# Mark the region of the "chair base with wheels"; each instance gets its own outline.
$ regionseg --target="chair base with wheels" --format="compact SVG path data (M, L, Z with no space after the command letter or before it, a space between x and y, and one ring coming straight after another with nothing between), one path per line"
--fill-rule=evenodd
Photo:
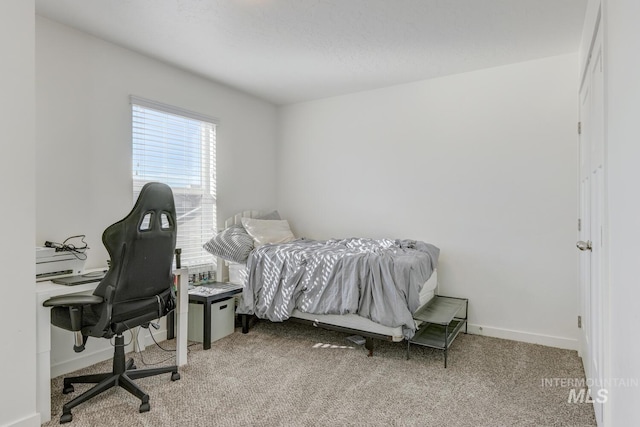
M169 373L171 373L171 380L175 381L180 379L177 366L168 366L159 368L141 369L136 369L132 358L125 362L124 346L124 337L118 334L115 338L115 348L112 372L106 373L64 378L63 394L68 394L74 392L73 384L88 383L97 385L67 403L63 405L63 413L60 419L60 424L72 421L71 409L101 393L113 387L117 386L121 387L141 400L141 404L139 408L140 413L146 412L150 410L149 399L149 395L136 385L133 380L146 377Z

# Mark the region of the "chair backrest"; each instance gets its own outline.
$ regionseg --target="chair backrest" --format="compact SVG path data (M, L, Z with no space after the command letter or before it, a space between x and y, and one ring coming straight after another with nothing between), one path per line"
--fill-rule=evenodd
M162 309L169 303L173 302L170 290L173 282L172 265L176 242L177 226L174 199L170 187L164 184L152 182L144 186L131 212L122 220L108 227L103 233L102 240L110 256L111 262L110 268L93 294L105 297L110 286L116 290L112 299L111 328L122 330L122 327L114 327L113 323L122 322L129 328L166 314ZM101 318L105 314L101 306Z

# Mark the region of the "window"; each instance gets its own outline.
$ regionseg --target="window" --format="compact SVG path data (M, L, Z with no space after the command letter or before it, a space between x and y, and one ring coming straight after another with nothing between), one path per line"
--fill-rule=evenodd
M199 114L156 102L132 96L132 169L134 202L145 183L154 181L168 184L172 189L175 201L178 230L176 247L182 249L181 261L184 266L203 264L212 262L212 256L203 249L202 245L216 230L216 120Z

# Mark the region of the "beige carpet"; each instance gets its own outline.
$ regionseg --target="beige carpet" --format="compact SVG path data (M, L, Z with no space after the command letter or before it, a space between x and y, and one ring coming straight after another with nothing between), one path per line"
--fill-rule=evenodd
M584 374L576 352L473 335L460 335L451 348L448 369L443 369L442 352L413 346L410 360L405 359L405 343L376 342L375 357L367 358L365 349L345 341L346 335L291 322L280 324L260 322L246 336L238 332L212 344L211 350L202 350L200 343L190 346L189 364L180 369L182 379L171 383L169 374L136 381L150 396L151 412L138 414L139 401L122 389L116 388L74 409L72 426L340 426L594 426L595 422L592 407L587 403L568 403L570 387L544 386L544 378L582 378ZM89 387L77 384L75 394L61 395L62 377L52 379L52 420L47 426L58 425L62 404ZM143 353L146 364L161 361L171 355L153 347ZM77 372L81 374L110 370L110 361ZM135 358L138 368L145 368L138 354Z

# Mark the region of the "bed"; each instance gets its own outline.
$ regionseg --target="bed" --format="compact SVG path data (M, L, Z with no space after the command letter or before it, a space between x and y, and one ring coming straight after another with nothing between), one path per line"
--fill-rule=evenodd
M435 246L426 244L427 250L418 253L414 248L415 241L379 239L347 239L318 242L306 240L296 240L292 235L278 244L265 245L251 251L245 263L218 257L218 279L245 285L237 310L243 325L243 333L248 333L250 316L277 321L290 319L309 323L317 327L340 331L364 337L366 346L371 356L373 349L373 338L397 342L412 336L417 326L410 315L430 300L436 292L438 280L436 267L439 251ZM315 252L326 252L325 248L332 245L339 248L338 255L323 255L333 260L337 257L348 258L351 265L339 258L339 263L344 263L345 277L353 275L353 260L366 259L366 263L374 262L377 270L378 254L384 259L387 272L374 280L382 290L374 288L367 303L347 301L354 298L337 290L338 298L344 298L346 307L332 307L328 310L317 305L302 303L307 295L290 296L291 289L283 286L291 276L295 284L302 284L309 272L284 272L291 267L285 260L303 253L303 263L313 263ZM224 230L234 230L238 232L233 238L238 241L244 224L251 235L252 227L256 223L280 224L278 212L265 214L258 211L244 211L225 221ZM277 297L279 302L274 309L267 310L253 299L254 294L259 295L255 287L266 286L261 291L264 296L277 292L272 288L265 288L269 282L277 283L277 291L286 295ZM328 292L332 287L338 287L346 281L342 276L321 277L316 273L315 282L324 282L322 292L336 294L336 291ZM281 263L279 273L284 278L273 278L269 268L275 264ZM385 299L402 302L375 306L376 295L379 303L383 293ZM405 257L399 261L386 255L388 251L399 252ZM353 297L362 300L365 285L361 285L360 294ZM245 251L235 260L240 261L247 255ZM317 270L326 275L327 268ZM363 282L362 278L350 278L359 282ZM319 312L330 312L336 314L315 314ZM402 289L400 296L396 295L398 289ZM311 265L302 268L312 270ZM358 308L354 309L353 303L358 304Z

